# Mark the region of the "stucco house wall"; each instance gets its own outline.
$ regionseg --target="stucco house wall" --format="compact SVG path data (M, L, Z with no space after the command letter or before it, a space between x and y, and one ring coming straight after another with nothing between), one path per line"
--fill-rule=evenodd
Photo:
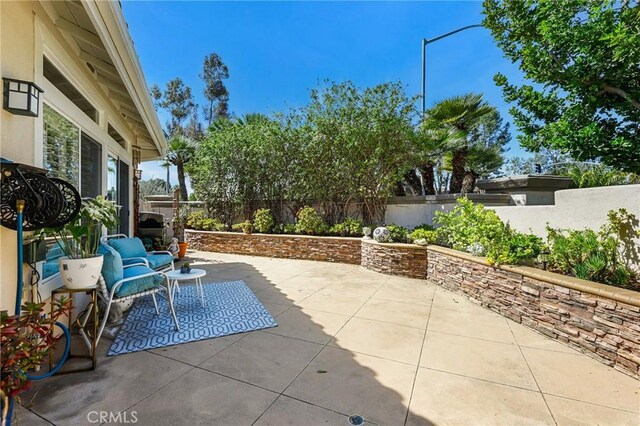
M4 1L0 3L0 70L3 77L32 81L44 90L38 117L26 117L12 114L2 109L0 113L0 156L16 162L43 167L43 111L45 103L79 128L102 147L102 167L101 186L103 195L107 193L107 156L111 154L129 167L128 185L130 204L133 199L132 183L134 147L143 146L142 159L153 159L163 155L166 144L148 94L146 84L133 85L124 76L121 83L130 93L131 108L143 118L138 130L123 113L122 105L114 101L113 93L103 84L99 84L97 73L93 72L85 59L81 58L82 48L77 36L86 37L95 44L104 43L105 51L126 53L112 56L122 62L114 61L115 74L120 74L123 67L128 66L127 72L140 80L138 59L134 52L127 51L128 46L116 46L118 38L100 36L110 31L118 33L122 39L130 42L129 34L120 29L126 27L117 2L88 2ZM16 233L0 226L0 308L12 313L16 288ZM52 83L43 76L44 55L87 100L98 112L98 122L93 121ZM125 143L119 144L108 133L109 124L123 137ZM94 23L109 27L101 29L86 29ZM53 280L47 285L53 289L62 283ZM134 216L130 213L128 229L132 229ZM82 22L72 20L74 16L83 16ZM31 291L27 285L24 291Z

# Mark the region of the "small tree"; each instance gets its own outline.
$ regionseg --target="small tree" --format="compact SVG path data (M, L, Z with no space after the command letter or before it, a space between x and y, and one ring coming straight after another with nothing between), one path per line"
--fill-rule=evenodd
M157 106L168 111L170 115L170 119L166 124L166 131L171 136L180 134L184 134L184 124L187 119L192 116L197 109L197 105L194 100L190 88L184 84L181 78L178 77L168 82L165 90L163 93L156 84L151 89L151 94Z
M203 71L200 75L205 84L204 93L205 98L209 101L209 105L204 110L205 118L208 122L209 126L218 118L223 117L228 117L228 107L229 93L223 81L229 77L229 71L227 66L217 53L212 53L204 58Z
M511 110L516 125L521 133L518 138L522 146L533 151L546 147L567 152L580 161L600 159L606 164L628 172L640 172L640 6L638 2L608 0L594 1L575 0L555 1L537 1L484 0L484 26L490 29L498 45L509 59L518 64L525 77L535 84L516 85L500 73L495 76L496 83L502 87L505 99L516 104Z

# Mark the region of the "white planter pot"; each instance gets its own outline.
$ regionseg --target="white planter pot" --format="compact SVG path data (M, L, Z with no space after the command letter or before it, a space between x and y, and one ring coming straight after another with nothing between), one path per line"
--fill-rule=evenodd
M59 258L59 269L64 286L70 289L77 289L90 288L95 286L101 273L101 269L103 264L103 255L96 255L94 258L72 259L65 257Z

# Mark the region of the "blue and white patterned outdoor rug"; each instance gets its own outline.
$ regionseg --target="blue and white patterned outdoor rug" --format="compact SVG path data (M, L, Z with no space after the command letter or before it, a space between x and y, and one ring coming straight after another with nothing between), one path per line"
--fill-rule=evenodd
M109 356L168 346L278 326L272 316L243 281L226 282L202 284L206 306L202 308L196 286L191 284L180 285L180 293L176 293L174 305L181 331L176 331L168 307L165 297L156 297L160 314L156 315L152 299L148 296L138 299L129 312L107 354Z

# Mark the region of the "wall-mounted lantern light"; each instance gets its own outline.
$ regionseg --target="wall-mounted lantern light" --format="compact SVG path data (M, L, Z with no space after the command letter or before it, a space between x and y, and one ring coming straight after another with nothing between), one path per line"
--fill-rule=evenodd
M3 108L13 114L27 116L37 117L39 113L40 99L40 95L44 91L32 82L7 78L3 77Z
M142 170L140 169L135 169L134 171L134 175L137 180L141 180L142 174Z

